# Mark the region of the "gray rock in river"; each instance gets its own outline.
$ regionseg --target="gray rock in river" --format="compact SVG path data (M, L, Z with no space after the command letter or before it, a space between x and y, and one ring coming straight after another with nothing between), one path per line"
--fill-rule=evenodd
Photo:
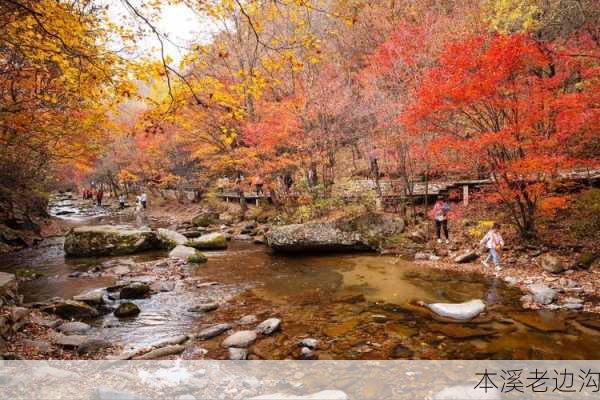
M230 347L245 348L253 344L257 337L257 333L254 331L245 330L247 331L240 331L236 332L229 336L222 342L222 346L226 348Z
M201 340L205 340L219 335L226 331L230 330L233 327L227 323L223 323L221 324L217 324L202 330L195 336Z
M67 320L73 319L98 317L99 313L96 309L82 302L71 300L65 300L59 299L54 302L41 308L41 311L55 314Z
M169 292L174 290L175 286L175 282L165 281L159 281L152 283L150 287L153 291L158 292Z
M171 337L170 337L159 340L148 345L147 347L152 348L158 348L167 346L172 345L179 345L184 343L189 340L189 336L185 335L179 335Z
M218 307L218 303L212 302L208 303L203 303L192 307L187 310L190 312L208 312L216 310Z
M150 286L144 283L138 282L133 282L120 289L120 299L141 299L147 297L150 293Z
M282 321L278 318L269 318L258 325L255 329L256 332L265 335L269 335L275 331L280 328L281 322Z
M85 292L79 295L73 297L73 300L83 302L92 305L101 305L105 303L103 297L106 291L102 289L97 289L87 292Z
M313 338L306 338L304 339L303 339L298 343L300 347L306 347L310 349L314 350L317 348L318 344L318 340Z
M85 333L91 329L90 325L82 322L67 322L58 326L56 330L67 335L74 335L81 334Z
M307 360L312 360L316 359L316 354L314 350L307 347L302 347L300 351L300 359Z
M77 349L78 354L85 354L94 353L104 349L110 348L113 346L110 342L103 339L97 338L90 338L78 346Z
M206 262L206 257L202 253L195 249L191 247L182 245L177 245L169 254L169 258L176 258L184 260L191 262L196 263Z
M188 240L186 245L194 248L200 250L212 250L227 249L227 241L225 237L222 233L216 232L212 233L206 234L194 239Z
M358 232L347 232L342 230L330 223L308 223L306 224L296 224L273 227L266 235L267 243L273 250L283 252L320 251L360 251L369 250L370 248Z
M133 360L151 360L182 353L185 349L185 346L179 345L172 345L160 348L159 348L139 356L133 357Z
M165 249L170 250L174 248L179 245L185 245L188 240L184 235L178 232L162 228L157 229L157 237L161 247Z
M231 347L228 350L230 360L246 360L248 355L248 350L243 348L239 348Z
M249 325L253 324L257 322L257 318L256 315L247 315L239 319L238 324L243 325Z
M477 299L462 303L435 303L427 305L429 309L438 315L457 320L468 320L474 318L486 309L485 303L481 300Z
M539 304L546 305L550 304L556 300L558 294L555 290L543 284L533 284L528 286L528 291L532 294L534 302Z
M56 344L68 348L76 348L84 343L89 340L89 337L84 335L73 335L53 334L51 340Z
M117 309L114 311L114 315L119 318L133 317L134 316L138 315L141 311L137 305L131 302L127 302L119 305Z
M90 226L77 227L70 230L66 236L64 246L65 253L69 256L98 256L125 255L156 248L158 243L156 233L150 230L124 228L106 225Z

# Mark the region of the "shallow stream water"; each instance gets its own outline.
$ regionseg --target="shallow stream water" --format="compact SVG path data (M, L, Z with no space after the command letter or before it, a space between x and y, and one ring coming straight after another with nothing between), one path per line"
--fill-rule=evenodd
M155 294L148 299L136 300L142 312L136 319L118 320L110 314L91 321L96 333L127 347L137 347L171 336L193 332L204 323L231 322L243 315L254 313L261 318L276 315L284 321L281 336L257 344L257 353L263 358L295 358L295 341L306 336L317 337L322 344L321 358L364 359L399 358L453 359L493 358L504 359L600 359L600 334L597 316L574 312L527 311L521 308L519 300L521 293L499 281L486 279L481 276L438 271L393 257L370 254L336 254L312 256L282 256L272 254L266 247L245 242L232 242L226 251L206 252L209 262L198 269L197 275L201 282L218 282L215 286L192 287L176 282L174 291ZM14 272L19 269L30 269L43 276L19 285L26 302L44 301L56 296L68 298L88 290L110 286L115 278L99 277L68 277L75 271L88 271L163 259L168 255L160 251L124 257L65 258L62 237L46 239L36 247L0 258L1 271ZM451 323L437 319L414 302L460 302L482 298L487 304L487 313L467 323ZM60 205L77 211L67 215L72 224L140 224L129 217L100 217L89 211L82 213L74 205ZM186 311L191 305L215 299L224 305L212 315L200 315Z

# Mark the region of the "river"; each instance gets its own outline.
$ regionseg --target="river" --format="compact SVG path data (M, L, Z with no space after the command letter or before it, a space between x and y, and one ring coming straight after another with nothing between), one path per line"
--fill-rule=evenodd
M250 351L258 358L298 358L298 340L308 336L320 340L318 355L321 359L376 359L399 358L434 359L600 359L600 333L597 329L598 316L579 312L522 310L519 299L522 293L498 280L484 278L480 275L443 272L394 257L371 254L338 254L311 256L284 256L272 254L267 247L247 242L234 242L224 251L205 252L209 261L194 272L200 285L184 285L175 278L173 290L135 301L143 312L135 319L120 320L109 314L91 321L95 333L128 348L143 346L166 337L194 332L213 323L234 322L244 315L253 314L260 320L274 315L282 319L282 332L257 343ZM166 252L156 251L126 257L66 258L63 251L63 237L48 238L35 247L0 258L1 271L12 272L25 268L43 276L21 283L19 288L26 302L44 301L56 296L68 298L88 290L110 286L116 279L93 273L122 265L133 265L166 259ZM487 304L487 312L467 323L450 323L438 320L414 302L460 302L482 298ZM160 226L169 225L164 221L134 221L129 217L107 216L101 209L84 211L68 204L61 204L50 211L56 215L59 208L70 212L59 216L74 225L105 223ZM209 357L225 359L226 353L219 347L222 337L204 342L196 342L192 345L205 351L185 351L183 358ZM222 305L216 312L204 314L189 312L190 307L200 302L216 300Z

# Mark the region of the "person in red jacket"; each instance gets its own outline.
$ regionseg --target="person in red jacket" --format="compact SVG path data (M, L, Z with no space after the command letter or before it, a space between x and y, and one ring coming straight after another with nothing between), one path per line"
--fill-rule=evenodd
M100 188L97 193L96 195L97 205L100 206L102 205L103 193L103 192Z

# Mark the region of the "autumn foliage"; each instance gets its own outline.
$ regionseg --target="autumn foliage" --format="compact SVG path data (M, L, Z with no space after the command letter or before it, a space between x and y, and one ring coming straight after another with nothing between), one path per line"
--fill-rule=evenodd
M125 0L116 1L131 17L127 28L110 19L103 2L91 0L58 1L9 0L0 7L0 131L3 186L42 181L39 176L67 177L79 183L92 180L105 183L115 193L145 186L158 189L194 186L207 190L217 177L261 177L274 192L291 180L314 199L330 196L340 180L373 179L381 196L381 181L392 181L398 191L410 196L417 184L460 178L491 178L494 189L488 200L499 202L522 235L534 235L538 216L551 214L565 205L569 196L555 191L562 175L574 169L599 167L600 85L600 6L597 1L519 0L386 1L272 1L268 0L191 2L181 0L153 1L143 8ZM188 6L214 29L211 39L190 43L184 57L176 64L164 51L171 39L157 28L156 16L171 5ZM115 41L130 49L140 40L155 40L159 51L136 59L114 48Z

